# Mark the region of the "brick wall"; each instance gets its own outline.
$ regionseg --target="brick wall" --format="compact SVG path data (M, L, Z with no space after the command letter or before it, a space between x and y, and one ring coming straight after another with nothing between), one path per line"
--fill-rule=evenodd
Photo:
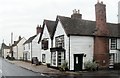
M106 37L109 36L109 32L106 22L106 5L102 3L104 2L99 3L99 1L95 6L96 20L96 29L94 41L94 60L98 62L100 67L103 68L107 68L109 65L109 39Z

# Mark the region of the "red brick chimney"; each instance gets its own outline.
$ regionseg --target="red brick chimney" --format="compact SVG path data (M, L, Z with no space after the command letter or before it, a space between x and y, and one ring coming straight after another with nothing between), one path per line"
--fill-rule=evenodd
M106 5L102 3L104 2L99 3L99 0L98 2L95 6L96 20L96 26L95 33L95 37L94 41L95 39L94 44L94 60L99 63L100 68L107 68L109 65L109 39L106 37L109 36L109 30L106 23Z
M42 29L40 24L40 26L38 25L37 24L36 30L36 34L37 34L41 33Z

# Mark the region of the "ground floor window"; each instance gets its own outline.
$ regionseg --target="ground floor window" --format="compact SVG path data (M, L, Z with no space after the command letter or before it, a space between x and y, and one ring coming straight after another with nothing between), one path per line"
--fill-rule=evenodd
M30 59L30 52L27 52L27 59Z
M113 63L117 62L117 58L118 58L116 53L110 53L110 65L115 64Z
M57 67L61 66L65 61L65 49L61 47L54 47L56 48L52 48L50 49L51 53L51 65Z
M56 65L56 52L52 52L52 64L55 65Z
M42 62L45 63L46 61L46 59L44 58L46 58L45 54L42 54Z
M64 52L52 52L52 65L58 65L59 66L63 64L65 59L65 55Z
M58 52L58 66L62 65L63 64L65 59L64 52Z

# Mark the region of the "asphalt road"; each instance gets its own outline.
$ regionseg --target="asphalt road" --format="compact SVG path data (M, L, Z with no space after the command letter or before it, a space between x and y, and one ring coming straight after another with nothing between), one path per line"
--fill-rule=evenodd
M36 73L25 69L15 65L16 64L12 64L1 58L0 59L0 76L2 76L2 78L48 78L47 74L46 76L40 73Z
M106 74L106 72L102 72L102 75L101 72L93 73L86 73L78 75L72 76L74 75L54 75L54 76L42 74L40 73L36 73L25 69L15 65L16 64L12 64L1 58L0 59L0 76L2 76L2 78L120 78L120 76L117 76L120 74L110 74L112 73Z

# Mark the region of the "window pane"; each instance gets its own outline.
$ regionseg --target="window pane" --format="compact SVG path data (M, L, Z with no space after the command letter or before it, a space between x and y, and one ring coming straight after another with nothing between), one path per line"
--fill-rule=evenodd
M55 65L56 65L56 52L52 52L52 64Z
M63 64L65 59L64 56L64 52L58 52L58 65L62 65Z
M56 43L55 41L56 47L64 47L64 35L60 36L59 36L55 38L55 39Z
M44 53L43 55L42 53L42 62L45 63L46 61L46 59L44 58L46 58Z
M48 38L44 38L41 43L42 48L41 46L41 48L45 50L47 50L49 45L48 42Z
M117 47L117 39L113 38L111 40L111 49L116 49Z

